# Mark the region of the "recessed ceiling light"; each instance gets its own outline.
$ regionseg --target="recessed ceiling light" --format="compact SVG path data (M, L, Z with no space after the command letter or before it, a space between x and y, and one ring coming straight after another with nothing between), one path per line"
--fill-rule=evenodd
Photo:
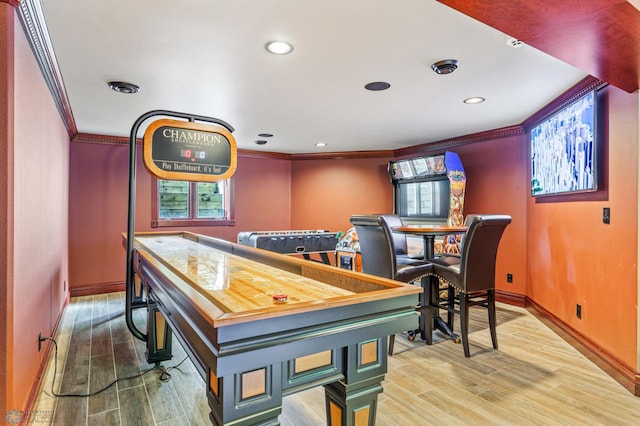
M371 82L365 85L365 89L372 91L381 91L386 90L390 88L390 84L387 82L383 82L379 81L377 82Z
M458 61L454 59L446 59L448 60L443 60L435 62L431 67L434 72L441 75L452 73L458 68Z
M316 143L315 146L318 147L326 147L327 145L327 144L323 142L318 142L320 143Z
M267 138L273 137L273 134L267 133L261 133L257 135L260 137Z
M254 142L258 145L263 145L267 144L267 141L265 140L257 140Z
M293 46L288 43L280 41L270 41L265 44L265 49L271 53L281 55L287 54L293 51Z
M134 84L126 82L115 81L111 81L107 83L109 87L114 91L121 93L128 94L132 94L136 93L140 91L140 87Z
M463 102L466 104L477 104L481 103L485 101L485 98L481 97L472 97L465 99Z

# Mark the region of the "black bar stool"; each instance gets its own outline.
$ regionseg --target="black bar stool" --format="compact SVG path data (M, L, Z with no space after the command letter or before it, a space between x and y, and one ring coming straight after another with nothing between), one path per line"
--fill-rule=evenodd
M412 259L400 253L402 257L398 260L398 254L394 241L394 236L389 225L389 221L395 222L398 217L394 215L354 215L349 219L355 227L360 243L360 248L362 259L362 272L378 276L408 283L414 282L433 274L433 265L420 259ZM424 291L420 300L420 304L417 308L420 313L420 330L423 331L426 322L424 316L430 314L430 307L425 302ZM392 335L389 342L389 355L392 355L396 335ZM427 306L427 312L419 307Z

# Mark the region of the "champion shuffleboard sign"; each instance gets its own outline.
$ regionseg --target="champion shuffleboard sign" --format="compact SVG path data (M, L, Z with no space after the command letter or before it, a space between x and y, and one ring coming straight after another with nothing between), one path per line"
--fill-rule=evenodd
M232 176L236 169L237 161L237 151L235 139L228 130L220 126L167 119L160 119L150 124L144 133L143 147L144 163L149 172L157 178L168 180L199 181L218 181L226 179Z

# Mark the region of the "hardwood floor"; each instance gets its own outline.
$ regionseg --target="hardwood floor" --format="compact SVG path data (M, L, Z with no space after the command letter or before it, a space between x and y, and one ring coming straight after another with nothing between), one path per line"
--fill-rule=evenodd
M640 423L640 401L524 309L503 304L498 304L498 338L501 349L493 351L486 320L486 311L474 307L470 332L471 358L464 358L462 346L443 340L429 347L421 341L410 342L401 335L397 336L395 354L389 361L389 371L383 384L385 390L378 399L377 426L438 425L635 425ZM121 381L102 393L89 397L54 397L51 389L54 369L53 350L41 389L28 424L81 425L209 425L205 385L189 360L169 372L171 380L161 381L161 373L156 370L139 377ZM149 368L144 358L145 344L132 337L125 325L123 292L74 298L65 311L57 338L58 347L57 373L54 390L58 393L87 393L103 388L115 379L133 376ZM285 398L280 422L283 426L326 425L323 387L318 387ZM174 360L164 363L166 367L175 366L185 358L185 353L174 338Z

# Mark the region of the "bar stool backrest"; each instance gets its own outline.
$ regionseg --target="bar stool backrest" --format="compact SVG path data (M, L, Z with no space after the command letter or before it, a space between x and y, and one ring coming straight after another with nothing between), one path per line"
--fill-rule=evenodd
M470 219L469 227L465 236L460 262L460 280L457 284L461 286L460 290L467 293L495 288L495 268L498 246L506 226L511 223L511 217L507 215L475 215Z
M356 230L360 244L360 248L362 259L362 272L386 278L394 279L397 268L395 252L395 248L389 238L382 223L381 215L353 215L350 219Z
M394 233L391 230L392 227L399 227L403 225L401 218L397 215L386 214L380 216L382 220L381 224L385 227L392 240L396 256L401 256L408 254L406 234Z

